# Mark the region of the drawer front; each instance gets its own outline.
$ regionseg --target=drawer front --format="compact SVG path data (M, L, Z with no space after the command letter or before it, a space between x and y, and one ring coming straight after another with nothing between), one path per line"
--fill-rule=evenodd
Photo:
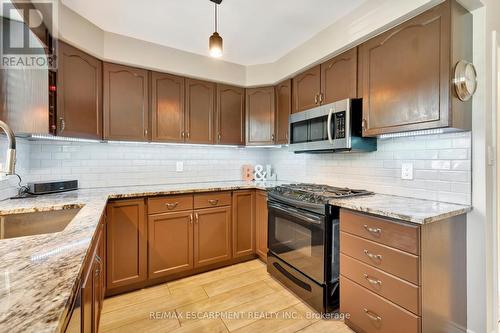
M369 215L358 213L343 209L340 210L340 230L383 244L418 255L419 253L419 227L416 225L410 225L375 217Z
M350 317L345 323L351 326L357 331L367 332L388 333L416 333L420 332L420 318L412 313L394 304L375 294L344 277L340 278L340 291L341 313L350 313Z
M353 235L344 232L340 232L340 252L359 260L367 264L375 267L417 285L419 284L419 257L403 251L385 246Z
M148 214L156 214L160 213L182 211L189 210L193 210L193 197L192 193L187 195L175 195L163 197L155 198L148 198Z
M419 307L419 287L361 262L348 256L341 254L340 259L340 270L342 275L375 293L384 297L402 307L418 315L420 314Z
M194 209L209 208L214 207L227 206L231 205L231 192L215 192L211 193L194 194Z

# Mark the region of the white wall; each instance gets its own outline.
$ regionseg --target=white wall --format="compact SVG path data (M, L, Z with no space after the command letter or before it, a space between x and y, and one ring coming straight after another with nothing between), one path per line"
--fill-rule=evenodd
M379 193L464 204L471 204L471 132L387 139L378 139L378 151L369 153L341 154L295 154L286 148L275 151L270 151L270 163L276 168L279 179L295 182L311 182L366 189ZM414 164L414 180L401 180L401 165L405 161Z

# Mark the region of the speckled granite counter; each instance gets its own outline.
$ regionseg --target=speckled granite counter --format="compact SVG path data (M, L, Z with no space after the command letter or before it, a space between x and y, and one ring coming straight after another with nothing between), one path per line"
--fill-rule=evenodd
M276 186L283 182L265 182L261 183L236 181L237 182L222 182L119 187L102 189L91 189L17 200L0 201L0 215L55 210L76 207L81 207L80 211L63 231L56 233L0 240L0 332L60 332L71 301L77 286L77 281L83 266L84 259L108 199L114 199L183 193L245 189L264 189ZM370 196L347 199L331 200L333 205L393 218L401 219L416 223L427 223L468 212L471 207L430 201L375 194Z
M410 198L378 194L349 198L331 200L328 202L332 205L381 216L402 220L419 224L424 224L434 222L458 215L464 214L471 211L472 207L463 205L453 204L434 201Z
M210 183L175 184L167 185L119 187L113 188L81 190L52 195L48 195L17 200L0 201L0 215L55 210L76 207L82 207L80 211L62 232L0 240L0 332L58 332L62 330L63 320L67 314L72 297L77 287L77 281L83 266L84 259L108 199L125 198L182 193L258 188L263 189L277 185L277 182L216 182Z

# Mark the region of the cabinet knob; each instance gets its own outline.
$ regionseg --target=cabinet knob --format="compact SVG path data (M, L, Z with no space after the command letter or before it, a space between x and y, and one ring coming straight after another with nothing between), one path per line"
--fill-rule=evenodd
M65 122L64 118L61 117L60 120L60 133L62 133L65 129Z
M366 131L367 127L367 121L364 117L364 119L362 119L362 124L361 124L363 132L364 131Z
M323 104L322 103L324 99L323 94L321 93L319 93L319 104Z
M318 94L316 94L314 100L315 104L318 104L318 100L319 100Z
M273 133L271 136L271 139L274 143L275 139L275 135Z

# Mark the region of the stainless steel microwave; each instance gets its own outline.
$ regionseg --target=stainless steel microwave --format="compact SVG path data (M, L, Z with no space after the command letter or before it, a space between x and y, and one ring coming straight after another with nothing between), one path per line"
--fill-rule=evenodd
M366 138L362 137L362 99L346 99L314 108L290 115L289 120L290 149L296 153L315 153L338 152L369 152L377 150L377 138Z

